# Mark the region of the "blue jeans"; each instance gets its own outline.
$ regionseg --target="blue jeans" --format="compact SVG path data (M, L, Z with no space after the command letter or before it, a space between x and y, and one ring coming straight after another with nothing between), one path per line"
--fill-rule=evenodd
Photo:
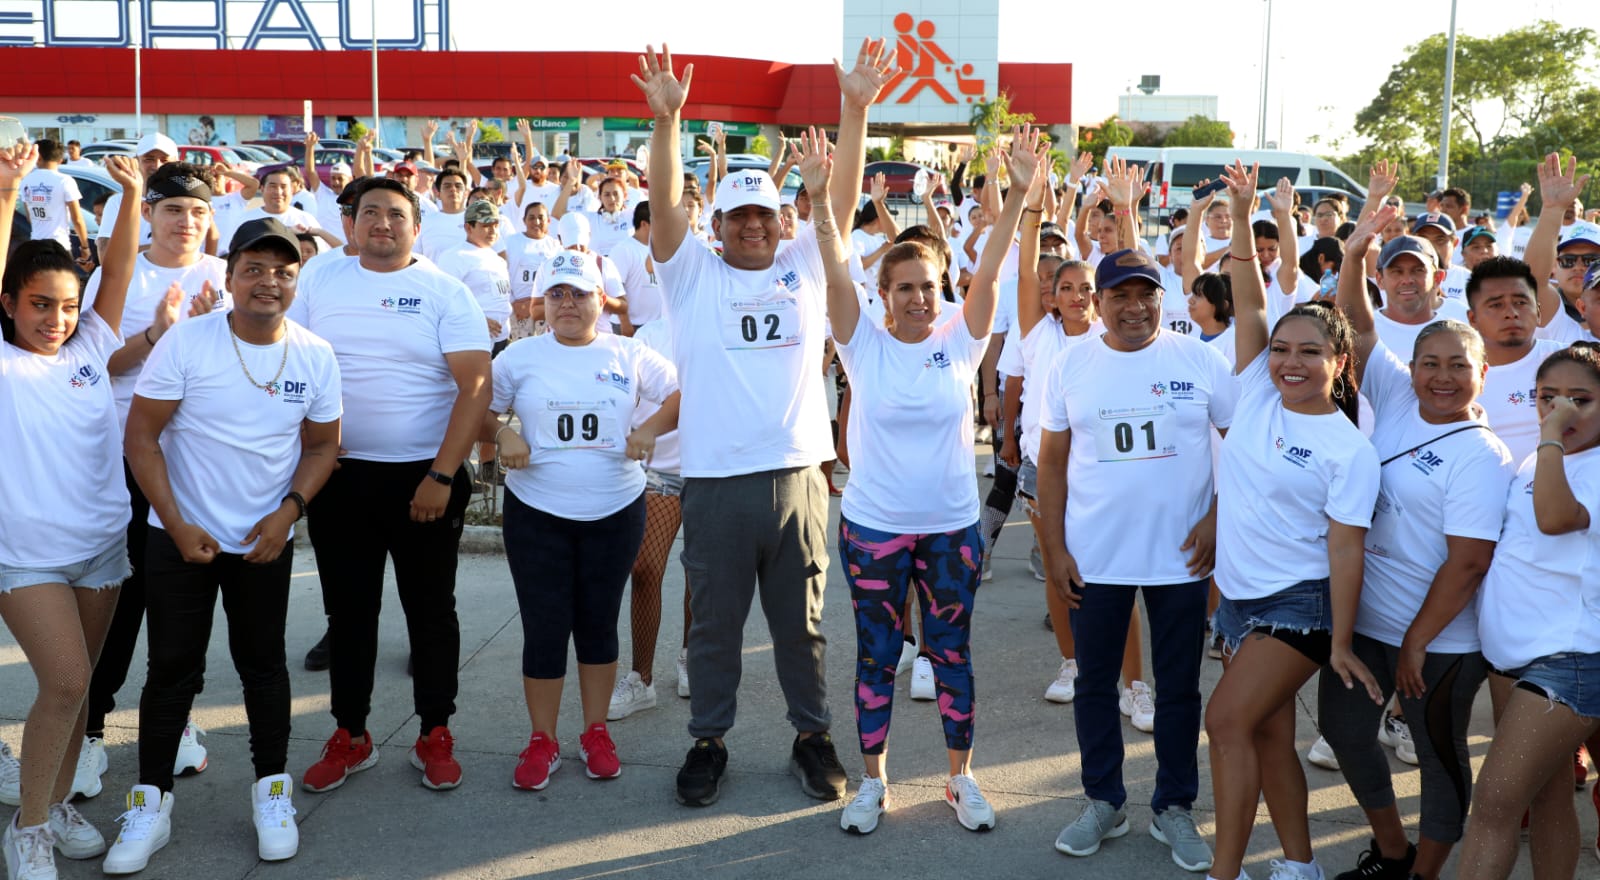
M1583 718L1600 718L1600 653L1563 652L1538 658L1526 666L1506 672L1517 679L1518 686L1531 686L1552 701L1561 704Z
M1189 809L1198 793L1198 748L1203 708L1199 683L1204 644L1209 579L1178 584L1143 587L1087 583L1083 587L1080 607L1070 614L1078 665L1074 714L1086 795L1122 808L1128 798L1122 777L1123 750L1121 717L1118 706L1122 659L1136 592L1143 590L1155 682L1156 702L1154 740L1158 764L1152 810L1158 814L1171 805Z

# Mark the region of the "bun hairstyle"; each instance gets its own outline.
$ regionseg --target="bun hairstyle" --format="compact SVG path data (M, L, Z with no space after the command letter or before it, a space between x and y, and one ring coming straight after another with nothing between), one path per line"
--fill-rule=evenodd
M54 239L40 239L22 243L12 253L6 264L4 274L0 281L0 290L16 308L21 291L37 276L49 272L65 272L77 281L76 266L69 252ZM15 323L7 313L0 309L0 333L7 342L14 341Z
M1273 329L1274 336L1287 320L1304 319L1316 324L1320 334L1329 344L1335 357L1344 356L1344 365L1335 377L1331 395L1334 403L1352 423L1359 425L1358 416L1359 406L1357 397L1359 390L1355 360L1355 334L1350 323L1343 313L1330 302L1314 301L1296 305L1280 319Z

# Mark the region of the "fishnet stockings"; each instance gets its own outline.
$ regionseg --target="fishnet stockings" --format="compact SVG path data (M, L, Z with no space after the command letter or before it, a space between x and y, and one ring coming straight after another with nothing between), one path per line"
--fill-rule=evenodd
M632 571L631 616L632 669L647 683L653 682L654 657L662 613L661 587L668 558L681 524L681 507L679 498L646 492L647 516L644 536ZM689 630L688 590L686 582L684 601L684 633Z

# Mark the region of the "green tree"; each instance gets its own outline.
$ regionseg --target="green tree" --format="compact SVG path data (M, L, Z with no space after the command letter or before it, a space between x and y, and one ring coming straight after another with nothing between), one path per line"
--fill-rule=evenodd
M489 143L500 142L504 140L503 134L500 128L492 123L481 119L476 121L478 122L478 132L477 143Z
M365 136L369 133L370 129L358 120L351 123L347 131L347 137L351 140L358 140Z
M1011 107L1011 97L1009 92L1002 91L996 98L975 104L971 116L971 124L975 131L974 163L980 168L999 138L1009 133L1013 127L1035 121L1033 114L1013 111Z
M1227 123L1210 119L1202 115L1194 115L1168 133L1161 145L1169 147L1228 147L1233 146L1234 135Z
M751 153L769 157L770 158L772 154L772 145L765 135L758 135L752 137L747 146L747 151Z
M1113 146L1127 146L1133 143L1134 131L1115 116L1111 115L1097 128L1085 127L1080 129L1078 150L1090 152L1094 157L1094 164L1098 167L1103 165L1107 150Z

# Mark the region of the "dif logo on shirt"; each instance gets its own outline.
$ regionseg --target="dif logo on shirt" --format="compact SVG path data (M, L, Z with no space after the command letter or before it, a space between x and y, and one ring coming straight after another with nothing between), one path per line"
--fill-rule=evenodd
M1530 388L1526 396L1519 390L1511 392L1508 396L1508 402L1513 405L1519 406L1532 401L1536 399L1536 388Z
M1314 452L1308 447L1302 447L1286 444L1284 438L1280 437L1275 441L1276 448L1282 451L1284 459L1297 467L1306 468Z
M595 377L596 383L609 384L625 392L630 390L631 382L631 378L614 371L600 370L595 373Z
M932 354L930 358L924 361L924 368L938 368L943 369L951 367L952 363L942 350Z
M776 282L778 286L791 290L798 289L801 285L797 271L789 271L779 278Z
M308 383L302 381L284 380L279 384L279 390L283 396L283 400L287 403L298 404L304 403L308 389Z
M423 300L419 297L385 297L379 301L379 305L387 311L392 311L404 314L419 314Z
M1444 464L1444 459L1433 452L1415 450L1410 453L1411 465L1426 475L1431 475L1436 469Z
M1152 384L1150 391L1153 396L1161 398L1170 394L1172 400L1195 400L1195 383L1186 381L1174 379L1164 383L1159 381Z
M85 365L78 368L69 378L69 386L75 389L93 387L98 385L102 378L101 372L91 365Z

